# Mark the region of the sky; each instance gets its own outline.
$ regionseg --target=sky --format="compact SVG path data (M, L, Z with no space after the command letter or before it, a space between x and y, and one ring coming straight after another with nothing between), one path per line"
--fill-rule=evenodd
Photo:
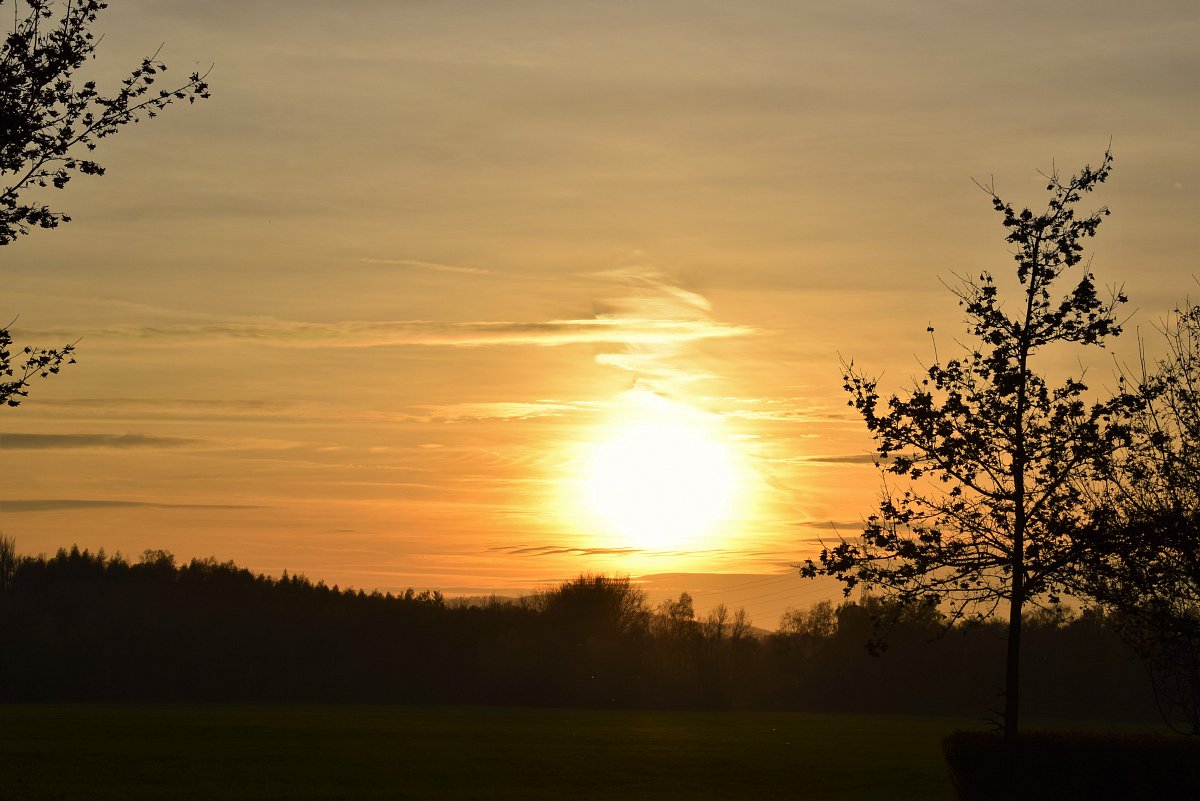
M21 344L78 343L78 364L35 386L25 405L0 412L0 530L28 554L74 544L135 556L150 547L368 589L438 588L449 595L518 594L589 570L632 576L656 598L691 590L700 609L723 600L769 628L783 611L830 595L831 585L804 582L792 567L831 537L855 533L881 491L868 435L841 390L844 359L898 388L932 356L931 323L941 352L953 347L961 313L943 281L1010 264L999 220L977 180L1020 207L1044 205L1044 172L1098 164L1111 141L1116 170L1093 201L1111 208L1092 249L1096 278L1130 295L1128 331L1089 367L1096 388L1136 355L1139 331L1153 354L1156 323L1196 290L1200 10L1194 2L767 1L532 2L113 0L95 27L103 36L90 74L109 87L161 44L167 82L211 67L212 99L124 130L96 152L108 175L79 178L50 198L74 221L7 246L0 255L0 310ZM645 462L698 488L682 505L704 523L655 533L621 518L617 498L660 491ZM644 449L665 431L665 463Z

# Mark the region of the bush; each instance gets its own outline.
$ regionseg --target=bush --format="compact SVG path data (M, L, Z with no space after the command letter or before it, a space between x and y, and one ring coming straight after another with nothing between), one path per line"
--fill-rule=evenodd
M1009 744L997 733L959 731L944 740L944 752L959 801L1030 801L1078 799L1119 799L1123 801L1200 798L1200 744L1199 740L1153 735L1112 735L1071 732L1034 732L1022 734L1014 744Z

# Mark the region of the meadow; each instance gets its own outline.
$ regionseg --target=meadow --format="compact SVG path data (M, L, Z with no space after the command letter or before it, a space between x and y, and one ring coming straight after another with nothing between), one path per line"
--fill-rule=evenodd
M758 799L946 801L954 797L939 745L954 728L978 728L980 723L957 718L750 712L679 712L465 707L303 706L0 705L0 799L15 799L441 799Z

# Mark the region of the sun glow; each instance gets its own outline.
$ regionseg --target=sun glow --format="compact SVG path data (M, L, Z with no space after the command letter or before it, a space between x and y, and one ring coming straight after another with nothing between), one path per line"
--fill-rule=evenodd
M710 533L730 513L736 481L733 453L712 422L693 409L649 393L635 391L627 396L628 407L606 432L607 436L592 445L586 465L585 488L586 502L614 536L637 548L668 549L697 545L696 540Z

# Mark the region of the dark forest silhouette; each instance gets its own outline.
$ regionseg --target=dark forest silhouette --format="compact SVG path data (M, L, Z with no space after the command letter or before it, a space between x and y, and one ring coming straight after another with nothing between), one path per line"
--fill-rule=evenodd
M892 628L886 653L872 656L864 646L886 601L868 598L834 607L828 602L788 615L780 632L758 637L713 615L697 621L687 597L652 610L643 592L627 578L584 575L526 598L459 606L436 592L374 593L327 586L300 576L267 577L211 558L178 565L167 551L148 551L136 562L74 548L46 556L10 558L0 572L0 698L4 701L353 702L511 704L630 708L767 708L821 711L982 715L995 706L1002 681L1003 625L991 623L945 627L935 614L908 612ZM1044 717L1149 718L1155 714L1145 670L1100 612L1078 615L1035 613L1028 619L1029 713Z

